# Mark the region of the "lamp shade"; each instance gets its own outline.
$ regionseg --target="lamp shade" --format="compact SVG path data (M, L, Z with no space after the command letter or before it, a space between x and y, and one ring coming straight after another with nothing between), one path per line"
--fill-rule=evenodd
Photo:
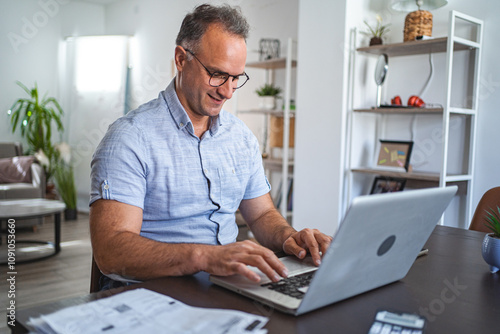
M442 7L447 4L447 0L395 0L392 4L392 9L403 12L409 12L419 10L431 10Z

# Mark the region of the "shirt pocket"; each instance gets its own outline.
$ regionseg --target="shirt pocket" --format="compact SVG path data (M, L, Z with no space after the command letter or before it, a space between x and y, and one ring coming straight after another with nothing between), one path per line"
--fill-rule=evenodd
M221 203L225 208L232 211L237 209L244 195L246 186L248 179L248 171L242 168L232 167L226 167L222 168L218 168L218 174L220 187Z

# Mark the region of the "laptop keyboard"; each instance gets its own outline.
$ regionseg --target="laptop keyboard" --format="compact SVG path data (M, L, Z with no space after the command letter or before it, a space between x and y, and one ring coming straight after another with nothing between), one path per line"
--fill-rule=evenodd
M277 282L272 282L260 285L267 288L287 295L298 299L302 299L305 294L298 289L303 287L308 286L311 280L314 275L315 271L313 271L283 279Z

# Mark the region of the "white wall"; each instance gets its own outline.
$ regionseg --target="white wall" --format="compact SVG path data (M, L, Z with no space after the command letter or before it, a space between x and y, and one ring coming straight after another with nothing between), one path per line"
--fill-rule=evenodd
M344 43L346 36L345 15L346 1L334 1L336 2L301 0L299 4L299 26L298 71L296 141L294 183L294 204L293 223L295 228L312 227L319 228L326 233L332 234L337 229L341 191L340 187L343 162L343 150L345 129L343 119L346 84L346 58Z

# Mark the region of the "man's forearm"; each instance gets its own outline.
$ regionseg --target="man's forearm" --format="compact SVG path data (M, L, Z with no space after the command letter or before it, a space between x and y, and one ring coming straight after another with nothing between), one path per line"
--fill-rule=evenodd
M94 255L96 259L97 264L104 274L116 274L130 279L143 280L167 276L177 276L195 273L203 269L203 259L202 255L207 252L207 245L192 244L168 244L152 240L130 232L121 232L116 234L113 238L109 238L105 246L100 248L96 247Z
M287 222L276 209L272 208L265 213L253 222L248 225L255 236L258 242L274 251L283 251L283 242L293 233L297 231L292 227Z

